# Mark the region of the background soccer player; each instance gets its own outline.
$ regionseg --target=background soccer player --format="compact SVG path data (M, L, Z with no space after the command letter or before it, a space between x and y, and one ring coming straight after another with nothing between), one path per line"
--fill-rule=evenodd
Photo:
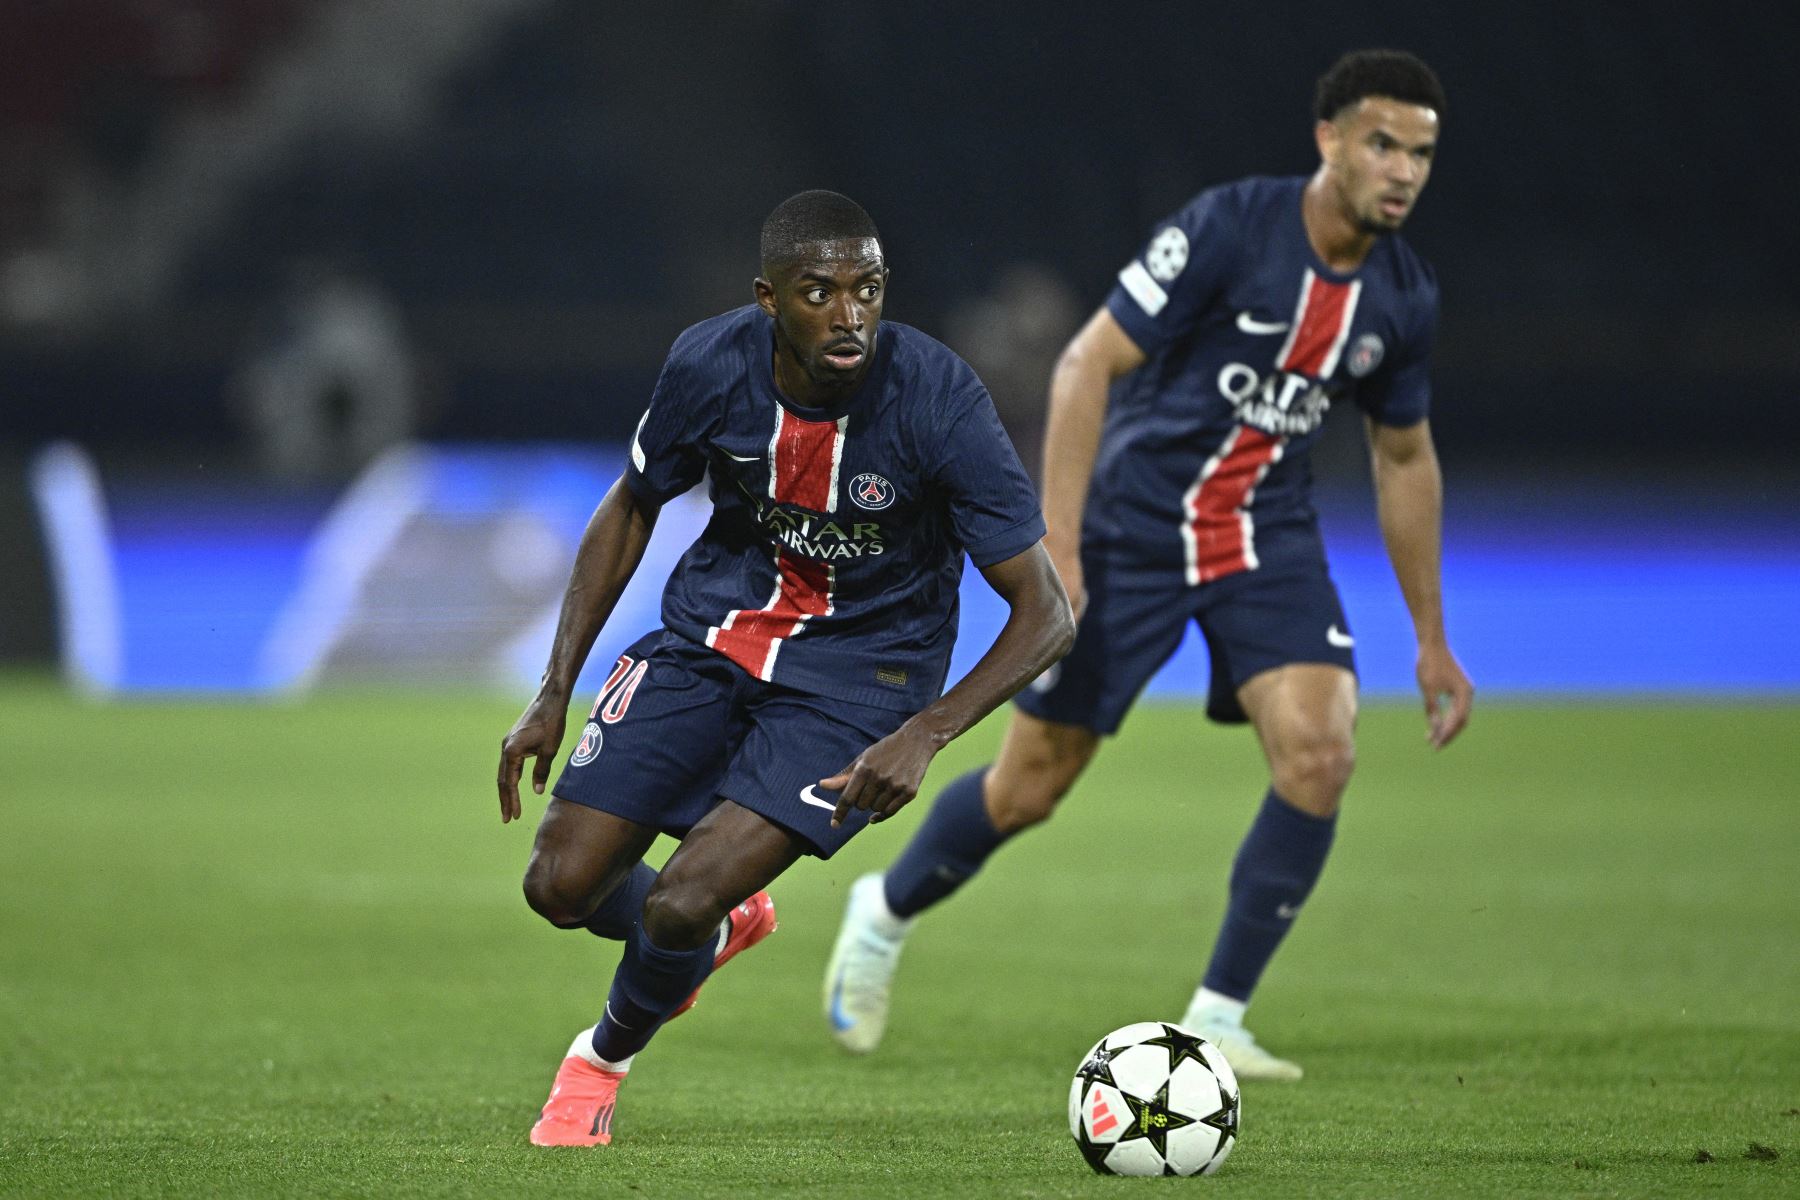
M885 819L912 798L933 756L1067 650L1074 631L1069 605L1041 540L1045 528L1032 489L976 375L943 345L901 324L881 324L888 271L875 227L861 208L840 194L814 190L786 200L764 223L755 303L691 327L676 340L634 439L626 472L597 508L578 551L541 690L503 742L498 784L503 823L522 814L517 785L527 758L540 793L561 740L572 688L592 643L640 560L661 505L709 476L713 518L673 571L663 597L663 627L631 644L612 669L540 823L524 885L531 906L553 924L627 942L600 1023L576 1037L530 1139L538 1145L608 1144L616 1092L635 1055L721 961L773 929L773 909L762 889L804 853L828 858L870 819ZM940 698L956 629L956 599L965 551L1011 608L1007 623L973 670ZM684 838L660 874L640 861L660 831Z
M1430 176L1445 99L1433 71L1409 53L1370 50L1344 56L1317 84L1315 137L1322 163L1310 178L1253 178L1203 192L1161 226L1123 271L1107 301L1063 352L1052 382L1044 473L1048 544L1081 619L1072 653L1020 696L997 761L949 784L908 847L885 873L857 881L825 981L825 1008L839 1042L855 1052L873 1050L885 1030L890 982L912 920L963 883L1009 836L1046 819L1194 619L1206 637L1213 666L1208 716L1253 724L1272 772L1271 786L1234 862L1225 917L1208 968L1183 1020L1217 1042L1243 1078L1299 1079L1301 1068L1262 1049L1241 1023L1245 1007L1264 969L1322 871L1352 766L1357 692L1350 630L1330 575L1309 494L1308 452L1330 407L1353 401L1366 415L1381 527L1419 642L1417 670L1433 746L1444 747L1467 723L1473 688L1447 645L1440 599L1441 481L1428 423L1428 362L1438 306L1433 272L1396 235ZM1109 410L1109 388L1125 379Z

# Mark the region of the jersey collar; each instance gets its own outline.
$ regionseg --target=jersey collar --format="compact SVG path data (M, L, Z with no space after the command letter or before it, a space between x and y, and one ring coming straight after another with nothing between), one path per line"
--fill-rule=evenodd
M751 339L753 360L749 374L760 392L798 419L813 422L833 422L850 412L864 394L877 395L884 386L891 352L892 330L877 330L873 361L857 389L830 406L810 407L798 405L781 392L773 377L774 321L765 315L762 333Z

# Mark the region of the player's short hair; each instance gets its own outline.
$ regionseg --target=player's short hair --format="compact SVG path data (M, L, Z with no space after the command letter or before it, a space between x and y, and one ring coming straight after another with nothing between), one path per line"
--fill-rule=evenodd
M1346 108L1367 97L1377 96L1434 109L1442 119L1447 105L1441 83L1431 68L1415 55L1402 51L1386 49L1369 49L1345 53L1317 82L1315 93L1315 112L1319 120L1331 121Z
M863 208L848 197L829 190L808 190L789 197L772 211L763 224L760 237L760 259L765 276L775 266L796 262L805 247L841 240L880 239L875 224Z

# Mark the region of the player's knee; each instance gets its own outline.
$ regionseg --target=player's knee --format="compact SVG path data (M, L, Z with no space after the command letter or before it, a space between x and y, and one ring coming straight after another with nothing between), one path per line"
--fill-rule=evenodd
M586 920L594 906L587 892L538 858L534 858L523 879L523 891L528 905L548 922L562 928L574 927Z
M730 905L719 901L709 890L698 886L681 884L665 885L660 878L646 897L642 916L643 929L656 944L668 950L687 950L698 946L715 934Z
M1294 806L1319 816L1334 815L1356 765L1354 742L1348 733L1319 730L1291 739L1274 761L1274 783L1277 792Z

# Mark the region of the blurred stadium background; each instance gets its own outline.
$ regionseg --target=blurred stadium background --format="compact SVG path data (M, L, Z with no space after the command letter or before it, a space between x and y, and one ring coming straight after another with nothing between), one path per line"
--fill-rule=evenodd
M1408 626L1373 525L1361 432L1340 415L1319 455L1320 500L1368 691L1355 796L1324 888L1258 996L1258 1030L1308 1067L1304 1086L1255 1090L1225 1182L1240 1195L1796 1195L1800 770L1800 224L1793 220L1800 10L1771 4L1425 2L830 5L783 0L0 0L0 974L0 1194L555 1195L624 1183L649 1195L1106 1195L1065 1141L1060 1110L1073 1059L1106 1028L1180 1009L1216 920L1236 835L1266 781L1251 739L1198 717L1205 657L1190 643L1047 836L1027 839L909 949L888 1054L847 1061L815 1018L818 978L849 880L884 863L925 807L780 881L783 932L655 1044L607 1157L533 1154L523 1138L557 1055L602 996L613 950L547 930L515 897L530 829L494 823L494 748L540 671L576 535L612 478L670 341L689 323L748 300L760 219L792 191L825 185L861 199L882 228L895 273L889 315L944 338L978 367L1033 466L1051 359L1155 221L1202 187L1245 174L1311 171L1311 82L1344 48L1402 44L1435 64L1452 97L1438 169L1407 232L1444 284L1434 421L1449 484L1445 577L1451 637L1482 692L1470 733L1441 757L1423 750ZM653 624L660 583L704 512L693 496L674 504L596 657ZM985 646L999 614L971 572L959 669ZM994 720L941 755L926 791L993 753ZM1023 936L1054 911L1057 937Z
M669 342L688 323L747 300L760 217L791 191L829 185L862 199L882 227L896 275L889 315L941 336L977 365L1033 462L1050 360L1152 223L1202 186L1244 174L1310 171L1310 81L1344 47L1401 43L1435 63L1452 95L1440 167L1407 235L1437 266L1445 293L1434 419L1450 484L1447 575L1452 636L1485 692L1792 693L1800 689L1800 311L1800 232L1786 210L1800 128L1789 63L1800 17L1776 6L1519 4L1449 11L1417 0L1314 6L1111 5L1103 21L1082 6L832 6L766 0L623 7L562 0L0 0L0 380L1 661L49 665L94 693L267 693L345 677L520 686L535 678L575 534L611 476ZM1357 423L1341 419L1319 465L1332 544L1372 693L1410 688L1410 638L1372 526ZM653 560L613 628L618 637L651 623L662 572ZM996 618L978 580L969 592L964 663ZM1204 670L1191 645L1157 690L1191 694ZM667 562L699 513L690 506L659 538Z

